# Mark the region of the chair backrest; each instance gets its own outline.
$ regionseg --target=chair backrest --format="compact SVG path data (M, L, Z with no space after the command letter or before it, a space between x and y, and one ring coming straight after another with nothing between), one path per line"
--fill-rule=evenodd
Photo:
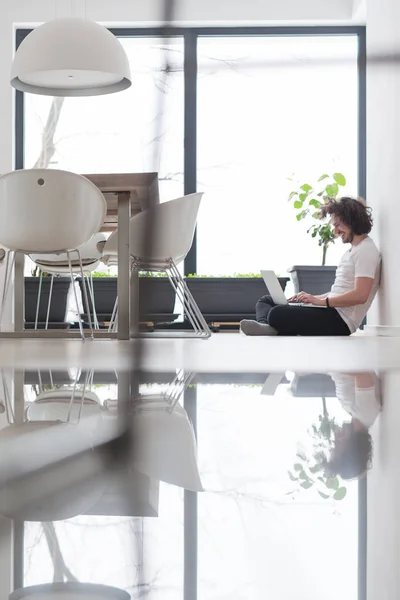
M100 260L102 253L98 248L98 243L107 241L104 233L98 233L93 235L90 240L78 248L82 262L85 264L93 263ZM55 266L62 264L68 265L68 257L67 253L51 254L30 254L31 261L43 264L50 267L53 262ZM77 254L73 254L71 257L71 261L75 263L77 260Z
M177 263L184 259L192 244L199 207L203 193L194 193L155 206L133 217L130 222L130 250L132 256L142 257L150 260L155 260L171 258ZM151 243L145 236L151 231Z
M102 227L106 212L106 202L103 195L97 187L83 176L65 171L49 169L30 169L14 171L0 177L0 244L12 250L20 250L30 253L41 253L71 250L83 245Z

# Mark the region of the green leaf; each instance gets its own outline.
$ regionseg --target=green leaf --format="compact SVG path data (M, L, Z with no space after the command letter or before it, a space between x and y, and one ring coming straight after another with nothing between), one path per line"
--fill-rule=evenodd
M324 493L320 491L318 491L318 494L324 499L329 499L330 497L329 495Z
M340 173L334 173L333 175L333 179L335 180L337 184L341 186L345 186L346 184L346 179L344 175Z
M296 200L294 203L294 207L295 209L299 209L302 208L303 204L304 203L299 200Z
M314 484L310 481L305 481L301 483L300 482L300 486L304 489L308 489L312 487L313 485Z
M318 182L322 181L327 178L329 178L329 175L327 174L323 174L318 180Z
M301 193L303 194L299 194L299 199L303 202L305 201L308 195L307 193Z
M306 184L304 184L299 188L301 189L305 192L310 192L308 191L312 190L312 186L309 186L311 185L304 183Z
M339 486L339 481L337 477L333 477L335 478L329 478L326 483L326 487L329 489L336 490L338 490Z
M335 493L333 497L335 500L339 501L344 499L347 493L347 489L344 487L340 487Z
M325 189L326 190L326 194L331 197L336 198L337 195L339 190L339 187L337 183L333 183L335 184L327 185Z
M313 206L318 209L321 207L321 203L317 200L316 199L312 199L309 201L309 205Z
M299 473L299 478L305 480L310 480L310 479L304 470Z
M310 467L310 472L314 474L320 471L321 469L320 465L316 465L312 467Z
M289 470L288 472L289 477L292 481L296 481L298 480L296 476L294 476Z
M303 466L301 464L297 463L294 466L294 470L297 471L303 471Z

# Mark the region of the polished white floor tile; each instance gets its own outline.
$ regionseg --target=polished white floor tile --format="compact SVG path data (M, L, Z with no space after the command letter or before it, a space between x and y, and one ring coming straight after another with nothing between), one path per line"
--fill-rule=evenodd
M391 370L400 367L400 338L371 337L364 335L353 336L348 338L260 337L248 337L234 333L215 333L209 340L185 339L147 339L124 342L113 340L82 341L78 340L0 340L0 366L26 369L76 367L83 368L132 370L140 365L141 370L152 372L172 371L178 368L195 372L246 372L261 373L275 371L291 370L300 372L334 370Z

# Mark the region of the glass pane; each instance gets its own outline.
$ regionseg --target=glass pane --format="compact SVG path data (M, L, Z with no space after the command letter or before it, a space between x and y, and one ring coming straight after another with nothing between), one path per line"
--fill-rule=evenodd
M357 113L358 109L357 36L261 37L234 37L200 38L198 42L198 189L205 192L198 223L198 273L212 275L259 272L261 268L274 270L283 276L292 264L321 264L322 252L317 243L307 232L310 223L296 221L296 213L287 199L293 185L287 178L294 176L302 182L314 183L322 173L342 172L347 178L346 192L357 194ZM334 248L329 248L327 264L336 264L344 249L338 241Z
M199 597L203 600L218 598L264 598L325 600L354 600L357 596L358 524L358 481L346 481L341 483L347 490L346 498L338 502L333 497L334 491L318 480L318 476L328 481L323 469L316 473L311 458L315 443L323 441L320 417L326 408L329 420L339 427L350 418L341 404L332 396L324 402L321 397L294 397L293 386L282 374L282 381L273 397L260 394L263 384L256 382L257 375L249 385L203 385L198 387L198 446L200 471L205 492L198 495ZM307 464L306 471L317 483L309 486L301 478L297 481L300 472L298 463ZM304 453L304 461L297 456L298 452ZM332 380L326 375L327 380L335 390ZM336 574L332 578L332 564Z
M179 38L164 40L153 38L121 38L121 42L128 56L132 73L132 87L124 92L103 96L83 98L52 98L25 94L25 168L36 166L65 169L80 173L108 173L159 172L161 201L165 201L183 195L183 104L184 100L183 79L183 40ZM166 81L164 70L166 51L171 65L171 71Z
M24 540L24 586L63 581L75 581L113 586L128 591L132 598L147 597L173 600L183 598L183 488L152 479L147 494L147 477L137 472L134 480L138 495L135 514L126 511L127 499L123 494L123 485L116 485L110 474L111 485L104 486L103 482L95 479L88 500L86 514L55 522L26 522ZM36 401L40 392L56 389L71 389L70 373L60 373L49 382L48 373L42 373L40 378L32 371L29 375L30 385L25 385L26 413L34 420L44 418ZM116 412L106 412L118 396L116 383L98 383L104 381L115 382L115 373L95 373L91 393L97 397L106 419L112 419ZM161 393L166 386L145 384L139 391L144 394ZM84 408L82 417L75 411L70 427L78 426L87 415ZM99 493L96 497L97 485Z

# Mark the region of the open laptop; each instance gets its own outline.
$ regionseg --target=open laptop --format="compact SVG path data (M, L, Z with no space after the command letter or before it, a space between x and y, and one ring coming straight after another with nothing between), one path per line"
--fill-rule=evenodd
M312 304L308 303L289 303L284 293L276 275L274 271L268 270L261 270L261 274L268 289L269 293L273 300L275 304L280 305L285 305L298 306L318 308L326 308L326 305L320 306L316 306Z

